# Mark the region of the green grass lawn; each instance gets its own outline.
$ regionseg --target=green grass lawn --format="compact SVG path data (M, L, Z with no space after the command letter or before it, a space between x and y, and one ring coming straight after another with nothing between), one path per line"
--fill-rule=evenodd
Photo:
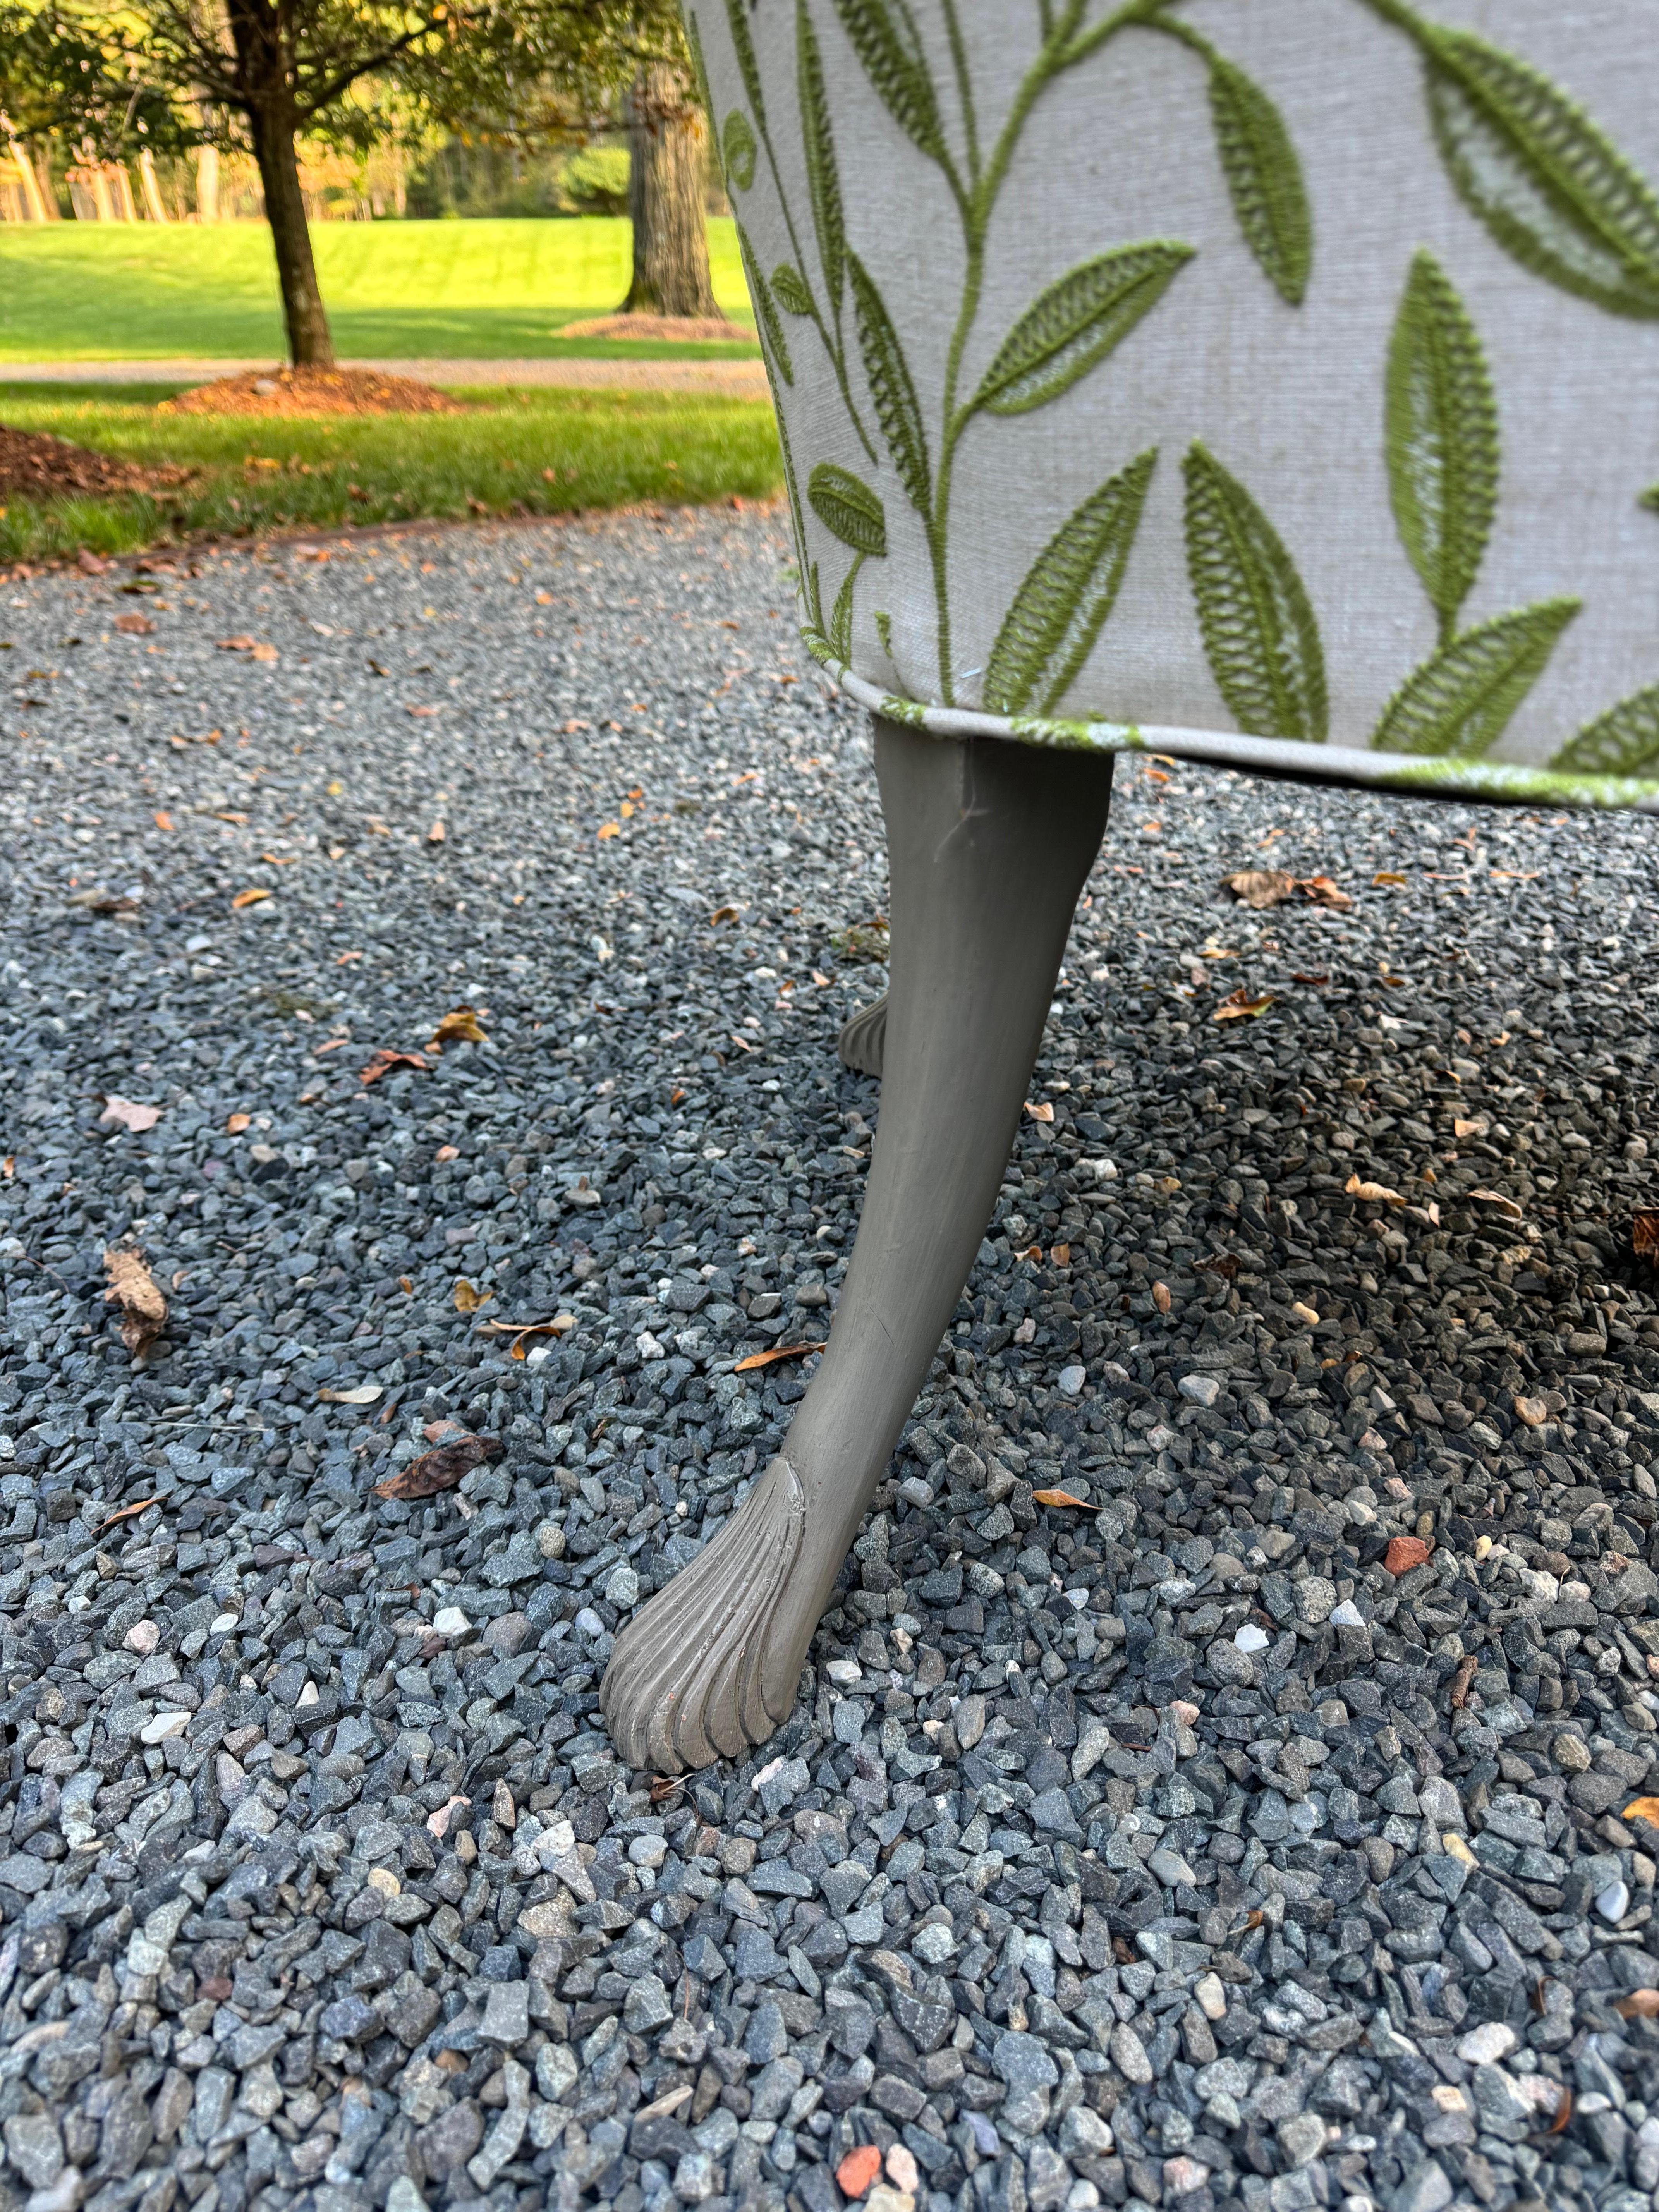
M771 409L761 402L681 395L488 388L459 393L481 404L468 415L288 420L158 416L155 404L179 387L58 387L0 383L0 420L143 463L179 463L203 472L173 494L36 502L14 498L0 510L0 562L66 557L82 546L106 555L191 537L493 513L551 513L648 502L701 503L727 496L769 497L781 477Z
M654 345L559 339L562 325L611 312L625 295L629 275L630 225L622 217L318 223L311 234L337 352L343 357L647 356L668 349ZM211 226L64 223L0 228L0 362L282 356L285 347L269 232L263 222ZM720 307L732 320L753 326L731 219L708 223L713 283ZM714 345L671 350L720 355L742 349Z

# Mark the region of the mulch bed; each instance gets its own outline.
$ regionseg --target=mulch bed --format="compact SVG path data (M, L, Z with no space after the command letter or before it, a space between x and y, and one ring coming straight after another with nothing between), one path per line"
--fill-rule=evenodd
M172 465L149 467L84 448L49 434L27 432L0 425L0 501L10 496L51 498L118 493L152 493L173 489L185 482L193 471Z
M361 369L281 368L237 374L196 387L158 405L159 413L275 417L468 412L464 404L422 380Z
M654 341L678 343L725 342L755 345L755 331L720 318L673 318L636 313L620 313L563 325L556 334L559 337Z

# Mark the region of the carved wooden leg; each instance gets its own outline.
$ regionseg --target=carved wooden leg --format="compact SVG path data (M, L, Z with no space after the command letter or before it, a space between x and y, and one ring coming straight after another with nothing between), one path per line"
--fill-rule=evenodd
M1038 1049L1074 906L1103 833L1111 784L1111 757L1042 750L995 740L942 741L878 719L876 759L890 848L891 951L879 1121L860 1224L831 1339L782 1448L726 1528L620 1634L602 1689L602 1706L619 1751L632 1765L677 1772L763 1743L792 1709L809 1640L957 1302L994 1203Z

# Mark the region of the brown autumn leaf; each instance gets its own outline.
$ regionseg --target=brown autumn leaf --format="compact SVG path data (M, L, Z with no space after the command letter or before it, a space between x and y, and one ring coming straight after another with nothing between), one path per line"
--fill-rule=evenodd
M376 1403L384 1394L383 1385L366 1384L343 1389L338 1389L325 1386L319 1389L317 1395L319 1401L340 1405L362 1407Z
M1524 1218L1523 1209L1518 1202L1498 1192L1483 1187L1473 1189L1466 1194L1469 1201L1492 1206L1507 1219L1520 1221Z
M137 1516L161 1501L158 1493L131 1503L111 1512L99 1524L100 1533L126 1519Z
M1160 1280L1153 1282L1151 1293L1155 1308L1162 1314L1168 1314L1171 1308L1172 1300L1170 1291L1167 1285Z
M733 1371L738 1373L763 1369L786 1359L805 1357L825 1350L825 1344L821 1342L805 1342L773 1347L749 1356L735 1364Z
M657 1776L652 1778L649 1787L651 1803L655 1806L662 1803L684 1789L686 1779L684 1776L676 1777ZM684 2096L678 2096L678 2101L684 2102ZM670 2100L661 2100L665 2105ZM690 2094L689 2084L685 2094Z
M1452 1711L1462 1711L1466 1706L1470 1688L1479 1665L1478 1656L1471 1654L1465 1656L1458 1664L1450 1686L1449 1703Z
M1085 1510L1099 1510L1098 1507L1088 1501L1062 1489L1044 1489L1032 1492L1033 1502L1048 1507L1077 1509Z
M465 1313L477 1311L493 1298L494 1293L490 1291L480 1291L467 1278L456 1279L453 1291L453 1301L456 1310Z
M256 641L250 635L240 634L218 641L218 649L230 651L252 651Z
M226 1125L227 1133L234 1135L245 1132L252 1124L252 1116L245 1112L237 1111L231 1114L227 1117Z
M1659 1796L1644 1796L1632 1800L1625 1808L1621 1817L1626 1821L1638 1820L1659 1829Z
M161 1333L168 1316L166 1297L137 1252L110 1249L104 1253L104 1267L109 1283L104 1302L118 1306L122 1314L121 1334L124 1344L137 1359Z
M270 889L262 886L251 886L234 895L230 902L233 910L241 910L269 900L272 896Z
M1250 870L1234 873L1223 879L1223 887L1242 903L1257 911L1270 908L1291 898L1297 888L1296 879L1286 872L1277 870Z
M1659 2019L1659 1989L1644 1988L1633 1990L1615 2002L1613 2008L1623 2018Z
M420 1070L429 1069L430 1062L423 1053L417 1051L404 1051L381 1048L375 1050L368 1062L360 1072L360 1080L366 1086L371 1085L397 1067L407 1066Z
M1327 986L1330 980L1328 972L1311 974L1292 972L1291 980L1299 984L1317 988Z
M1372 880L1374 886L1386 886L1404 887L1408 880L1403 873L1385 871L1375 874Z
M153 816L154 822L158 829L165 832L172 832L176 826L169 811L164 810L157 810Z
M1242 986L1212 1009L1212 1019L1218 1021L1259 1018L1276 1002L1271 994L1253 994L1248 986Z
M1559 2101L1554 2118L1547 2132L1552 2136L1564 2133L1571 2122L1574 2106L1573 2094L1571 2088L1564 2084L1561 2087Z
M1053 1265L1057 1267L1067 1267L1071 1263L1071 1249L1068 1243L1057 1243L1051 1248L1050 1259Z
M1659 1209L1641 1209L1637 1212L1632 1221L1632 1248L1634 1256L1653 1261L1659 1261Z
M620 825L615 822L606 822L600 826L597 833L598 839L602 842L615 838L620 834Z
M135 635L147 635L153 633L155 626L149 617L140 612L130 611L116 617L112 626L117 632Z
M410 1461L404 1468L374 1486L374 1494L383 1498L416 1499L426 1498L456 1486L469 1471L501 1454L501 1439L489 1435L466 1434L440 1445Z
M1458 1139L1482 1138L1487 1134L1490 1125L1486 1117L1465 1118L1454 1116L1453 1134Z
M438 1022L428 1046L428 1050L441 1052L444 1044L464 1041L481 1043L488 1041L480 1022L478 1011L469 1006L463 1005L445 1014Z
M1353 903L1352 897L1345 892L1327 875L1316 874L1311 878L1299 880L1297 886L1311 902L1337 910L1351 908Z
M738 906L727 904L716 908L708 917L710 926L716 926L725 922L735 922L739 917L742 910Z
M1034 1103L1030 1102L1025 1103L1024 1112L1033 1120L1044 1124L1052 1124L1054 1119L1054 1110L1051 1103L1045 1101Z
M1365 1202L1384 1203L1395 1206L1403 1206L1407 1202L1401 1194L1385 1186L1360 1178L1356 1173L1349 1176L1344 1193Z
M251 650L251 658L257 662L268 664L276 663L279 658L278 649L271 643L260 641L253 644Z
M427 842L434 844L445 842L447 836L447 824L441 817L435 820L428 832Z
M110 1094L106 1097L104 1107L99 1117L100 1125L119 1126L134 1133L142 1133L154 1127L161 1117L161 1109L151 1104L131 1101L118 1094Z

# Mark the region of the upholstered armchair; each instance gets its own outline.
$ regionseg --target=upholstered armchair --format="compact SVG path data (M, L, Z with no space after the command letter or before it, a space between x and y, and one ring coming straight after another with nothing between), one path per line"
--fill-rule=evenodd
M719 141L779 419L805 643L838 684L872 713L892 877L890 995L842 1038L843 1056L883 1078L880 1119L860 1228L829 1347L784 1444L731 1522L619 1637L602 1693L617 1747L633 1763L676 1772L762 1742L791 1709L809 1638L965 1281L1003 1174L1077 896L1103 832L1115 755L1146 750L1304 780L1496 801L1654 807L1659 788L1659 202L1644 169L1659 161L1658 72L1628 5L1606 0L704 0L686 19Z

